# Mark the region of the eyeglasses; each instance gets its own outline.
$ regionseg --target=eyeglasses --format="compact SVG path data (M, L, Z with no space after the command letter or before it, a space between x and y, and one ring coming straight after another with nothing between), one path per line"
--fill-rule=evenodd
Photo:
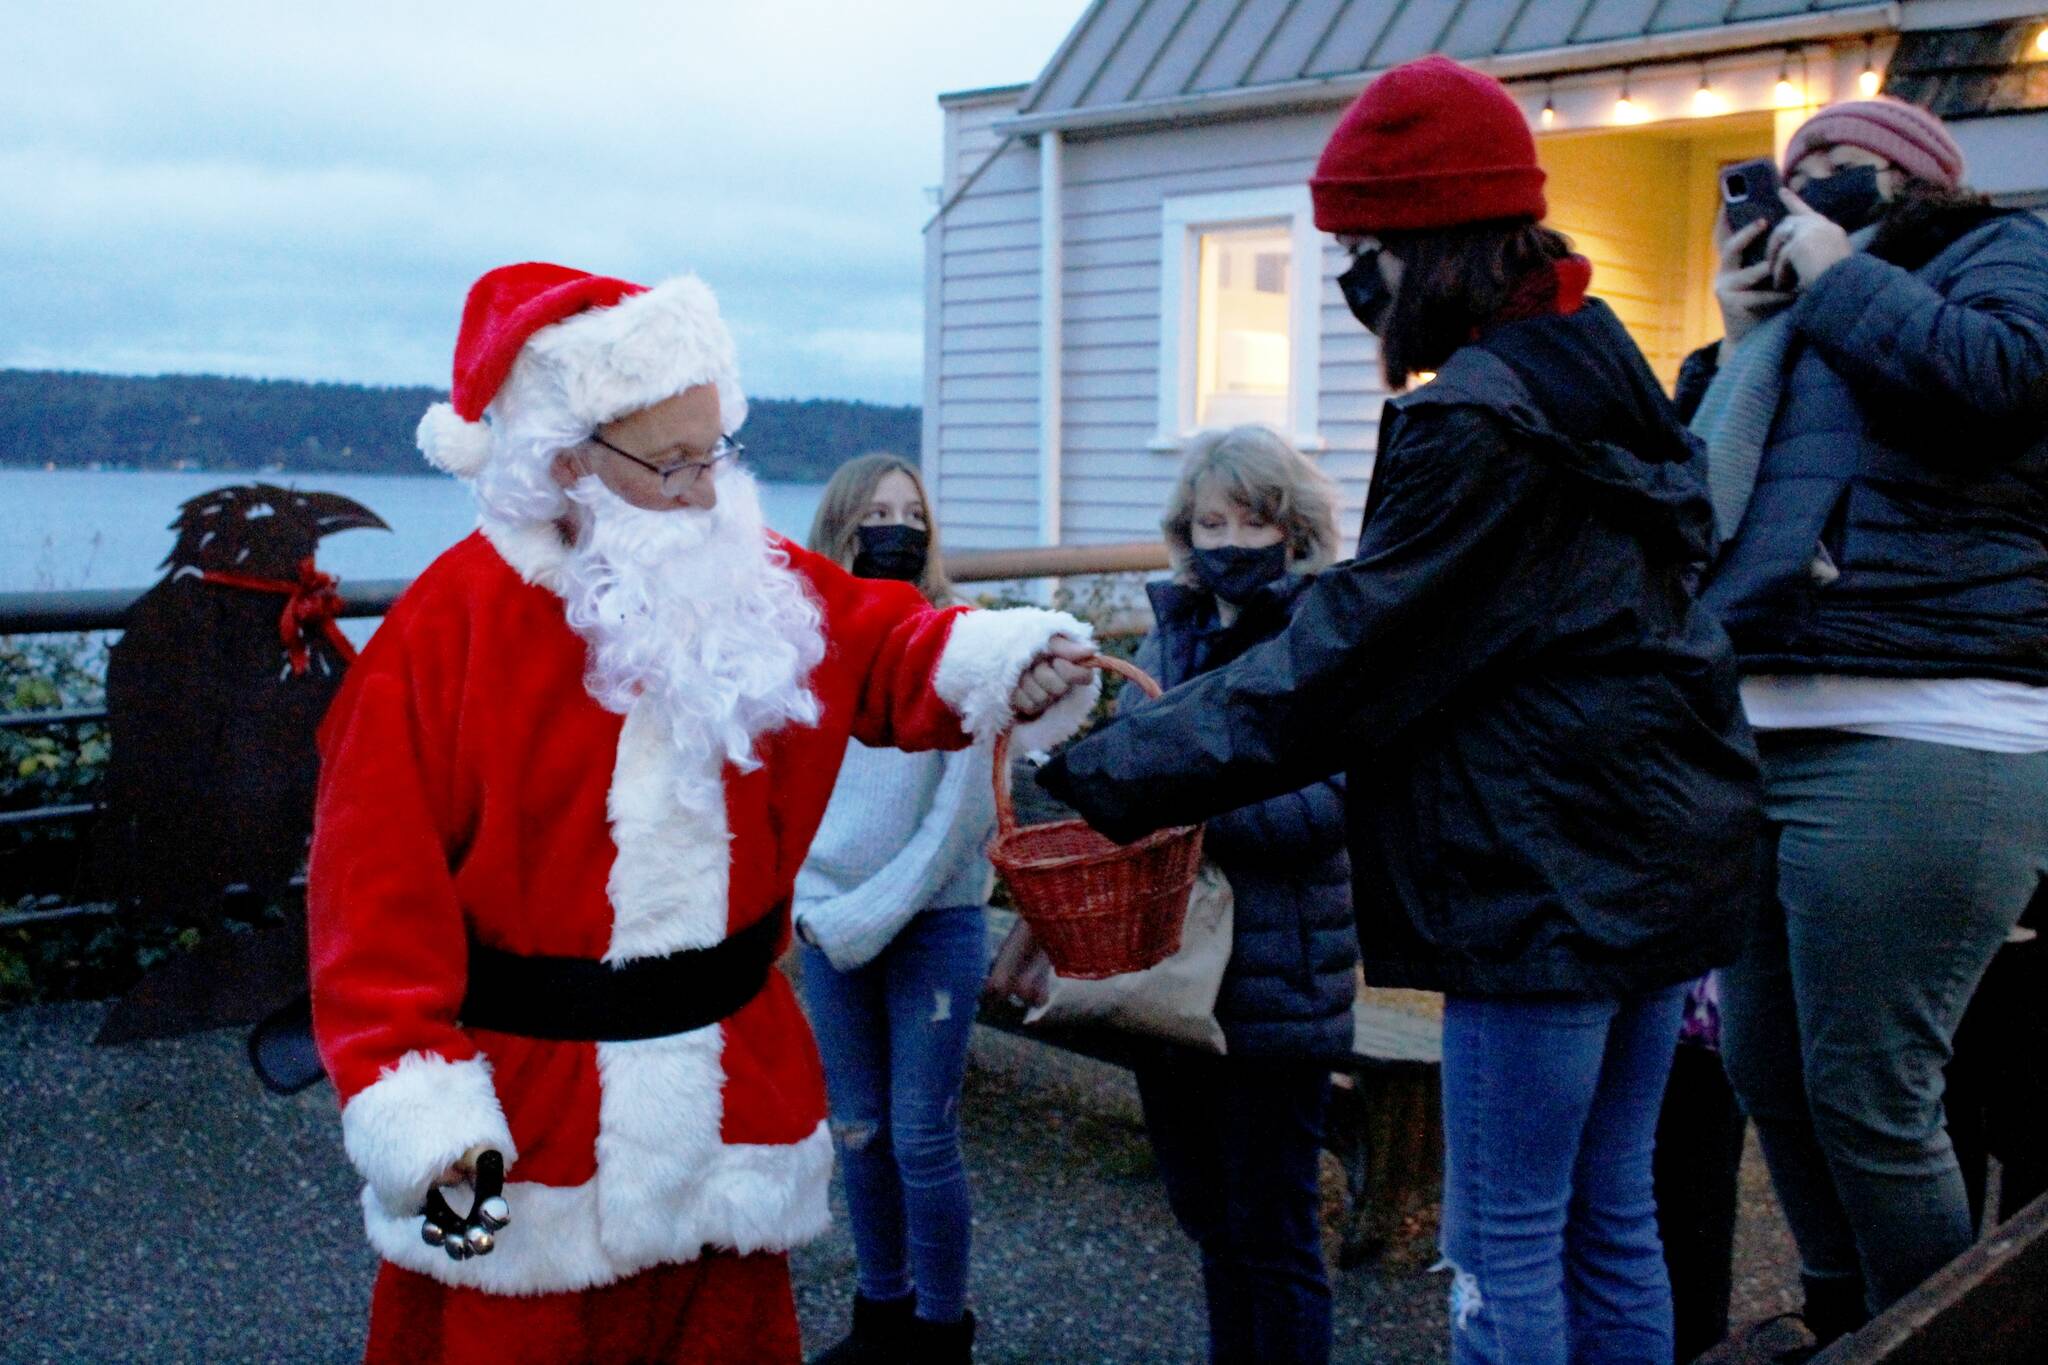
M744 451L744 445L723 434L703 458L685 459L666 465L658 466L611 443L593 430L589 439L604 448L659 477L662 496L679 499L690 491L704 472L738 457Z

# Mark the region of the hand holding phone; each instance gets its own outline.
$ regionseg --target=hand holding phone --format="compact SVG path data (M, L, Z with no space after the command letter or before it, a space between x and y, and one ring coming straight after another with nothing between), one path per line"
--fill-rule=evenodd
M1746 167L1731 167L1721 175L1723 212L1715 224L1714 244L1719 257L1713 288L1724 322L1724 345L1737 343L1761 322L1793 301L1793 295L1773 285L1767 251L1774 224L1787 216L1788 209L1774 190L1770 201L1776 212L1752 202L1761 182L1741 174ZM1746 163L1750 166L1761 165L1770 185L1776 186L1775 168L1766 163ZM1741 184L1728 183L1738 177ZM1742 220L1731 223L1730 216Z

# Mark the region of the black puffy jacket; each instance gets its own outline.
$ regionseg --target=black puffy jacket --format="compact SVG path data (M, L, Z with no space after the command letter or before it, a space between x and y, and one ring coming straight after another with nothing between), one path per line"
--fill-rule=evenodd
M1628 336L1605 305L1593 300L1571 315L1508 323L1454 354L1433 382L1388 404L1358 557L1319 576L1283 634L1087 737L1041 771L1040 781L1111 836L1129 839L1346 772L1354 898L1368 981L1477 995L1558 994L1614 998L1686 980L1732 958L1760 884L1759 783L1754 746L1738 706L1731 645L1687 587L1710 548L1711 516L1690 439Z
M1204 850L1229 879L1234 893L1233 944L1215 1011L1232 1055L1349 1058L1353 1051L1354 968L1359 958L1352 911L1342 775L1333 775L1304 787L1218 814L1208 821ZM1284 629L1310 580L1292 575L1255 595L1229 626L1220 625L1211 592L1168 582L1148 585L1157 625L1138 651L1137 662L1168 688L1224 664ZM1125 688L1118 701L1127 712L1143 704L1135 688Z
M1886 238L1826 271L1790 309L1795 337L1779 405L1746 515L1714 566L1702 598L1727 626L1746 672L1992 678L2048 685L2048 225L2024 212L1984 218L1967 210L1955 214L1960 232L1926 260L1883 260ZM1680 392L1704 388L1706 353L1689 361ZM1839 573L1814 574L1817 544Z

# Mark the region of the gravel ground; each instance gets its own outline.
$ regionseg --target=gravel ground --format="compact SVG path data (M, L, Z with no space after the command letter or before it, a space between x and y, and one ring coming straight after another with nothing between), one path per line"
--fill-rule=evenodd
M363 1243L330 1092L324 1085L290 1100L265 1096L246 1068L239 1033L219 1032L132 1049L90 1049L102 1006L64 1004L0 1013L0 1361L338 1362L359 1360L374 1258ZM1185 1362L1203 1358L1203 1315L1194 1257L1173 1226L1138 1121L1134 1087L1119 1071L979 1029L965 1103L967 1156L977 1207L973 1296L984 1323L977 1358L985 1362ZM1428 1229L1379 1267L1336 1276L1337 1362L1406 1365L1444 1359L1443 1277L1429 1274ZM1755 1159L1745 1166L1744 1214L1736 1257L1738 1321L1789 1308L1793 1260ZM834 1232L794 1257L799 1312L811 1350L844 1333L853 1262L841 1209Z

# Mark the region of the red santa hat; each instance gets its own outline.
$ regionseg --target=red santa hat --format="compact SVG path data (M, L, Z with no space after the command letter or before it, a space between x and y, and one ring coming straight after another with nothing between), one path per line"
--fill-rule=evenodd
M496 268L482 276L468 292L456 344L450 402L431 405L418 427L417 443L429 462L462 478L474 477L492 455L491 430L482 420L519 364L546 366L555 381L545 389L573 423L592 429L706 382L717 387L724 430L736 431L746 418L746 403L738 381L736 351L711 290L693 274L670 279L652 288L559 265L530 262Z

